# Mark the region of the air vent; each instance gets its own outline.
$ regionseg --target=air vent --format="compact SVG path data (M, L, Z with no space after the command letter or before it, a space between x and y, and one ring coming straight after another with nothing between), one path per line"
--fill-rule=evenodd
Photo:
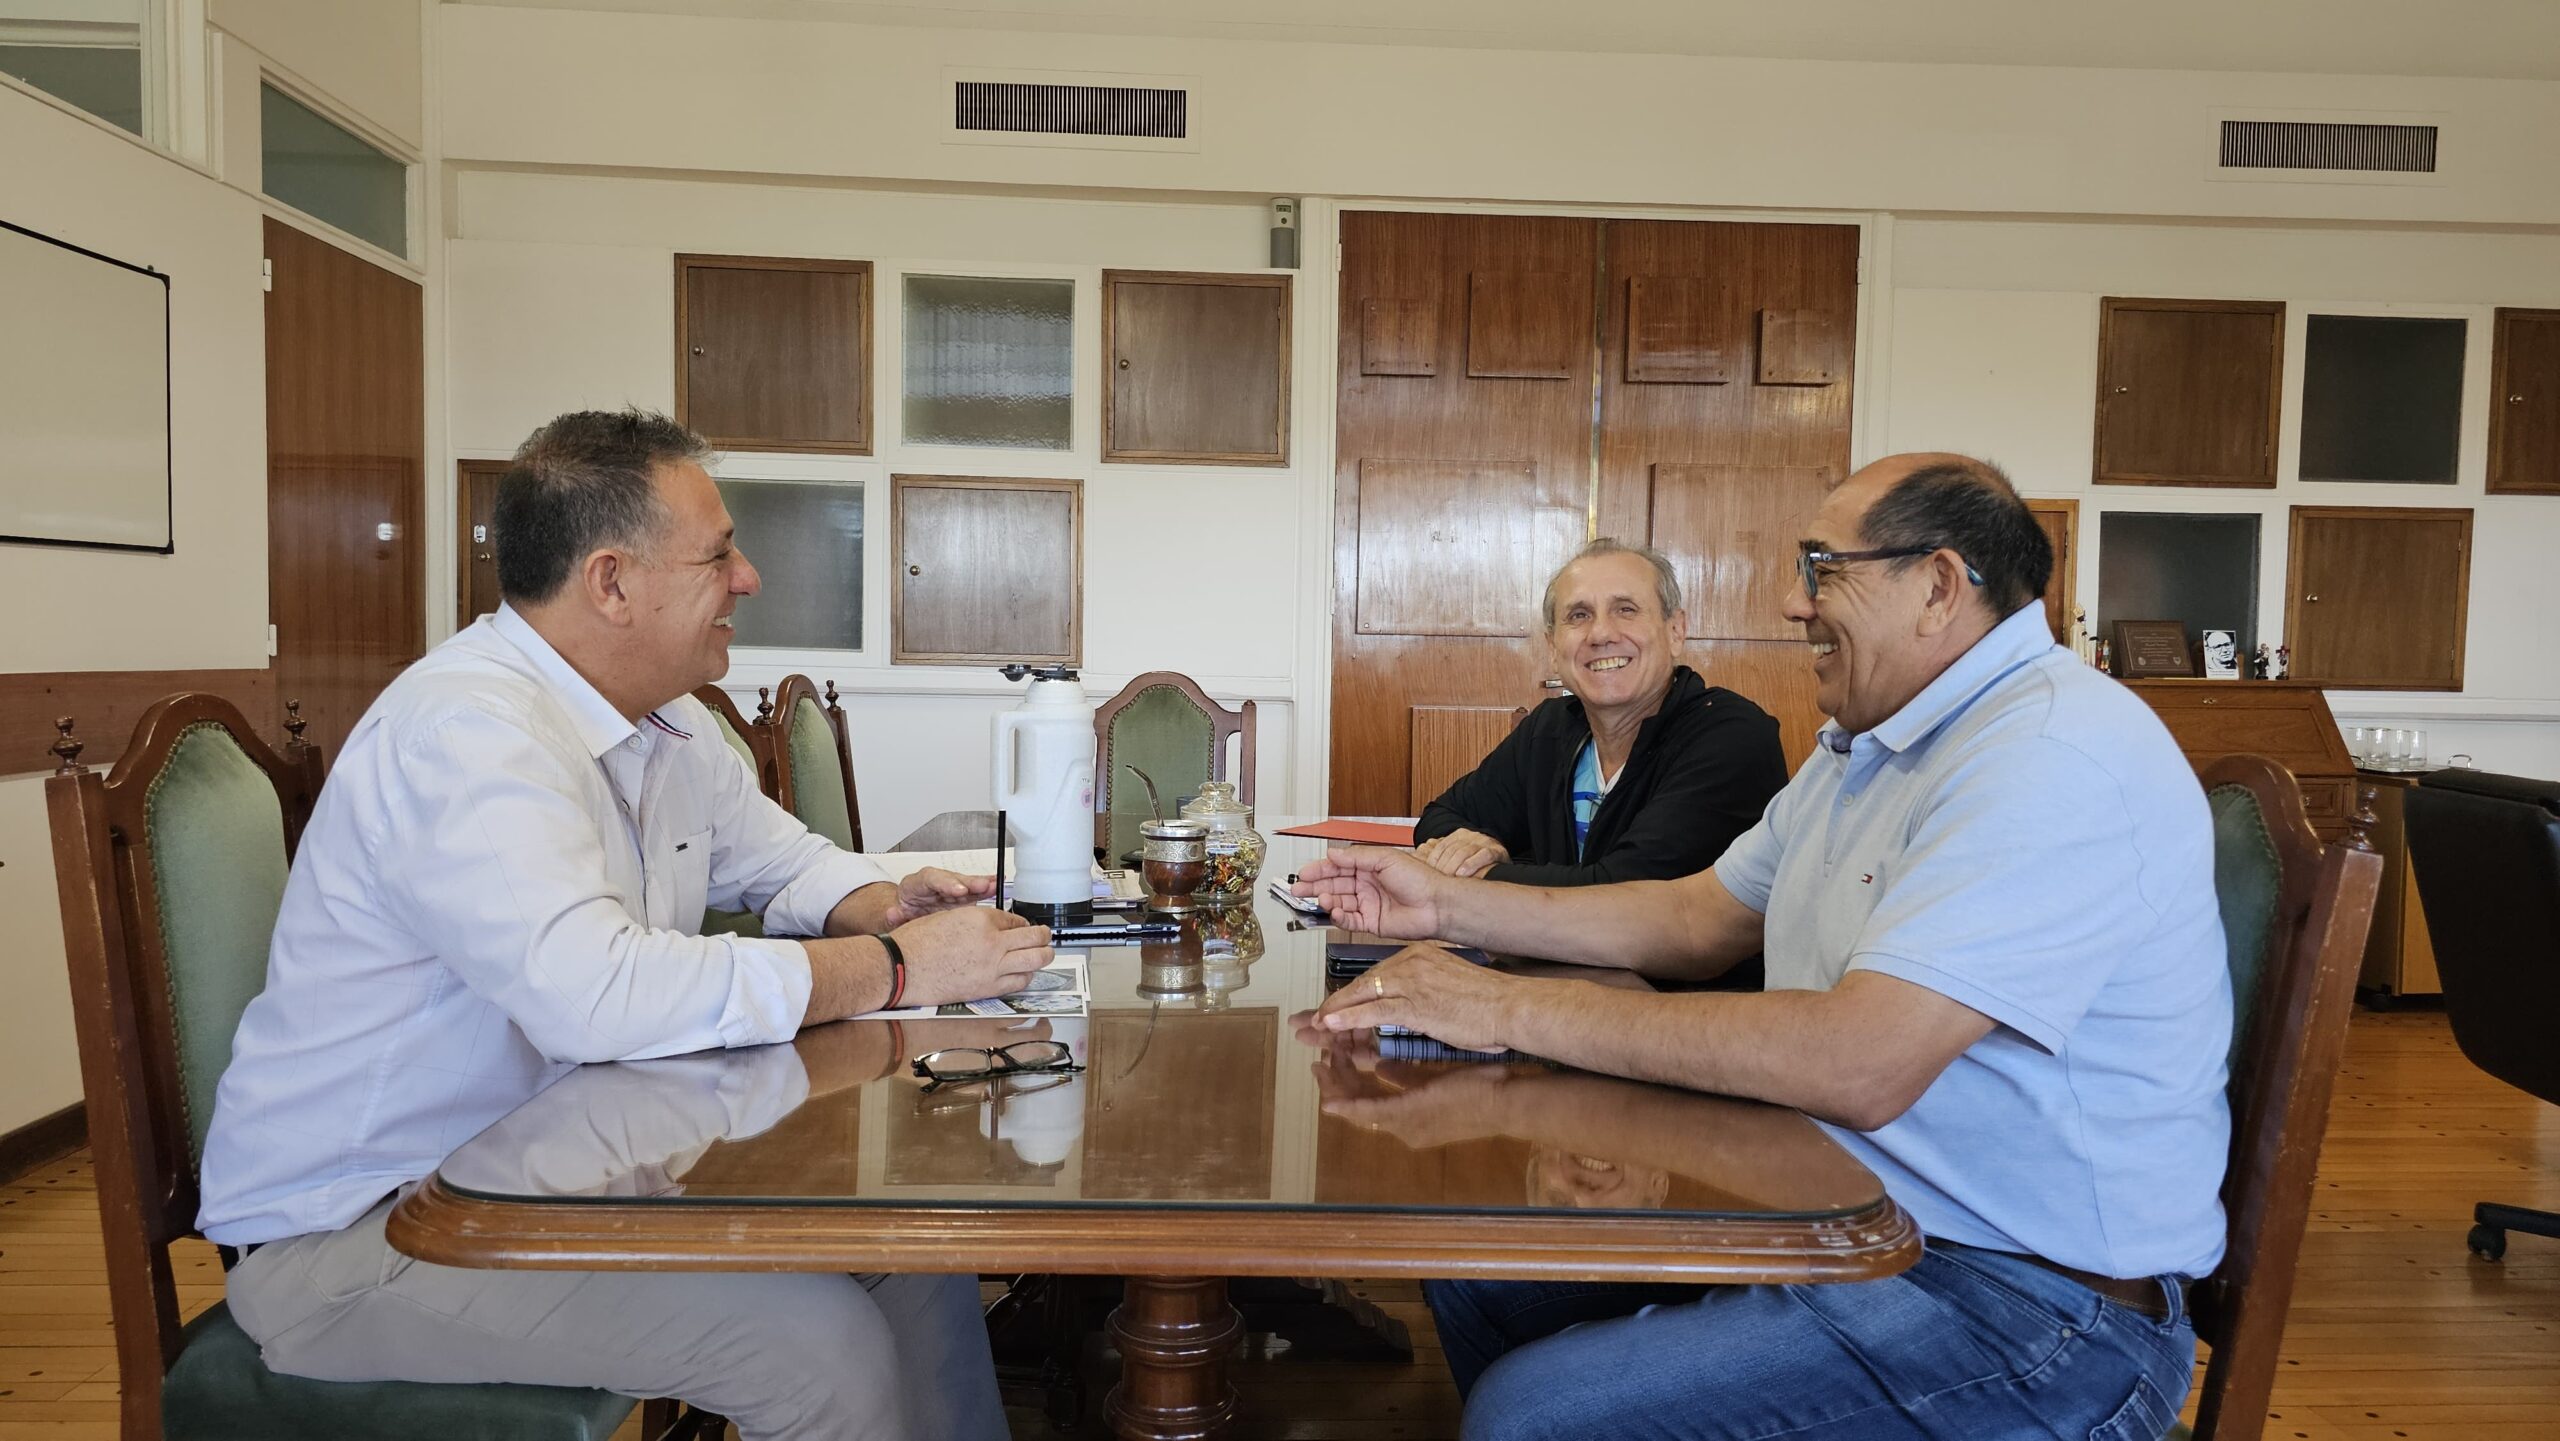
M2436 169L2438 128L2431 125L2240 120L2222 120L2219 166L2226 169L2268 169L2433 174Z
M1189 93L1181 89L964 81L955 85L955 129L965 132L1126 137L1178 140L1187 138Z

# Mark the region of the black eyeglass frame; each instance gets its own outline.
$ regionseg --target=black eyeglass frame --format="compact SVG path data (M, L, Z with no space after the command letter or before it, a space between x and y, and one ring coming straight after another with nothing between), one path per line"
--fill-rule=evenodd
M1929 545L1835 552L1822 549L1817 541L1802 541L1798 556L1799 578L1809 602L1818 599L1820 584L1819 566L1869 561L1907 559L1929 555L1949 547ZM1977 569L1959 553L1969 582L1978 587L1985 583Z
M922 1092L929 1095L945 1085L966 1084L1017 1075L1079 1073L1086 1068L1075 1060L1064 1042L1052 1040L1021 1041L999 1048L963 1047L940 1049L910 1059L911 1073L927 1080ZM995 1064L959 1072L934 1065L936 1057L959 1054L985 1055ZM1057 1060L1029 1063L1017 1059L1010 1053L1027 1047L1058 1048Z

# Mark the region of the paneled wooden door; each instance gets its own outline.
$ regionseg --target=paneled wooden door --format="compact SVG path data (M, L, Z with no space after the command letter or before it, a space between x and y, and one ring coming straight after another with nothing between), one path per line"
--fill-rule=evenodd
M495 508L498 483L510 466L509 461L465 460L458 462L456 495L457 629L471 625L480 615L493 613L501 603L495 553Z
M278 698L299 700L311 724L306 733L331 759L374 696L423 650L423 369L421 288L414 282L269 217L264 240L274 276L266 307L266 342L270 615L276 629Z
M1536 610L1545 577L1591 534L1658 545L1681 570L1691 621L1689 663L1779 715L1791 757L1805 754L1816 726L1809 666L1797 629L1777 615L1804 518L1846 471L1858 265L1855 227L1352 212L1343 215L1342 319L1339 361L1331 807L1338 813L1409 814L1417 787L1413 736L1466 730L1441 723L1538 703L1548 668Z

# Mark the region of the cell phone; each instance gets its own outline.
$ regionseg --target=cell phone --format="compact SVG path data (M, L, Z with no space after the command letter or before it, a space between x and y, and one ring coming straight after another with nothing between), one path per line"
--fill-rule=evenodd
M1404 945L1395 943L1386 944L1338 942L1326 947L1326 971L1328 978L1338 980L1351 978L1363 974L1379 962L1404 949ZM1479 965L1490 964L1492 956L1476 947L1450 947L1453 954Z
M1315 916L1328 915L1328 908L1319 898L1297 896L1285 885L1276 881L1269 884L1270 892L1286 905L1300 914Z

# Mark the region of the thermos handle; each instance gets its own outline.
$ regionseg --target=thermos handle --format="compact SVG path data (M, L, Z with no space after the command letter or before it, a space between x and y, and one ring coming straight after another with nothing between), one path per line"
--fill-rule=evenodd
M996 717L993 765L993 790L996 807L1001 810L1018 810L1020 803L1018 768L1014 763L1016 755L1016 734L1027 717L1022 711L1000 712Z

